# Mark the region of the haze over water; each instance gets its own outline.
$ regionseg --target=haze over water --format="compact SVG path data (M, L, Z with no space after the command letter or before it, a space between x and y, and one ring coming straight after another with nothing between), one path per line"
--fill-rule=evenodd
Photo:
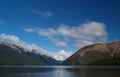
M118 66L1 66L0 69L0 77L116 77L120 76L120 67Z

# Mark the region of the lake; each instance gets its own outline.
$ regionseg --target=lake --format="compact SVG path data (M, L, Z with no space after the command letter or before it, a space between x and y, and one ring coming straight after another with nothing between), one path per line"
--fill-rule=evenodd
M120 67L118 66L0 66L0 77L119 77L120 75Z

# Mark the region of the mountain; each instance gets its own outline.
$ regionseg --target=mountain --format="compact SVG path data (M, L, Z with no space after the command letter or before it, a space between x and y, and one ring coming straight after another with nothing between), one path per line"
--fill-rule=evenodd
M111 43L103 44L100 43L87 46L84 47L80 49L74 54L68 58L63 62L63 64L68 65L119 65L120 63L120 41Z
M0 64L3 65L54 65L58 64L58 61L57 61L51 57L44 55L36 54L32 52L27 51L21 47L20 47L16 45L5 42L0 41Z

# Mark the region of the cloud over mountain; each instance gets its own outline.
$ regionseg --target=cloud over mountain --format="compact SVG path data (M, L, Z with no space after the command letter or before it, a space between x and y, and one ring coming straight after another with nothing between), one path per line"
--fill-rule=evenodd
M29 44L24 41L23 41L18 37L14 35L7 35L3 33L1 34L0 35L0 40L9 42L13 44L17 45L25 49L26 49L26 53L28 51L32 52L33 50L37 50L35 51L34 52L34 53L41 54L49 55L49 53L45 50L42 48L41 48L34 44Z
M31 44L29 44L22 40L17 36L13 35L8 35L3 33L1 34L0 35L0 40L2 41L6 41L10 43L14 44L25 49L27 53L28 52L32 52L38 54L50 56L57 60L64 60L71 55L73 54L69 52L65 52L64 50L54 53L51 53L48 51L40 47L33 43Z

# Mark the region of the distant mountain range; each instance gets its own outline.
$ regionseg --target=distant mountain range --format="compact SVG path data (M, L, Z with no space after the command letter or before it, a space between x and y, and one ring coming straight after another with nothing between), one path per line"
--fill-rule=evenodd
M99 43L87 46L84 47L80 49L75 53L64 61L62 64L67 65L120 65L120 41L119 41L117 42L116 42L104 44ZM33 50L33 52L28 51L27 51L23 48L19 46L9 43L1 41L0 42L0 65L56 65L60 64L60 61L58 61L51 57L46 55L34 53L32 53L37 50Z
M68 58L63 62L63 64L68 65L120 65L120 41L111 43L103 44L100 43L87 46L84 47L80 49L74 54Z
M59 62L51 57L44 55L40 54L36 54L32 52L28 52L23 48L16 45L1 41L0 42L0 65L54 65L59 64Z

